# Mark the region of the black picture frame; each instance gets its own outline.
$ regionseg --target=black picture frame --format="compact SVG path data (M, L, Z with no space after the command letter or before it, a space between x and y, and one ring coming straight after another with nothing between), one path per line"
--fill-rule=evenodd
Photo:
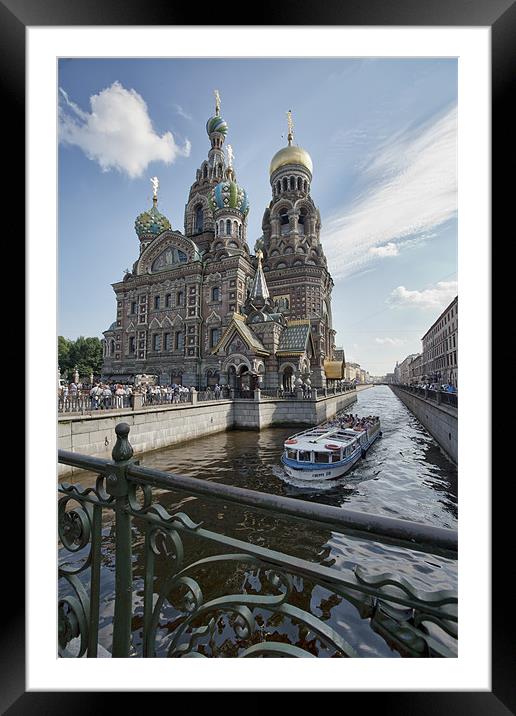
M480 26L492 28L492 129L493 143L492 166L495 190L492 195L493 233L509 226L508 214L513 204L513 183L500 179L512 146L514 151L514 115L509 109L511 83L514 79L516 32L516 6L512 0L363 0L358 2L284 0L274 3L261 3L253 25L362 26ZM17 148L16 162L8 167L10 179L16 178L18 187L24 182L25 112L25 30L27 26L164 25L182 26L198 24L199 9L160 1L127 0L123 3L111 0L0 0L0 84L4 107L4 133ZM503 715L516 712L514 654L514 622L511 617L512 593L504 585L508 572L504 525L512 523L513 502L507 496L508 485L493 484L493 507L492 550L492 691L346 693L346 706L358 695L362 707L378 705L382 712L425 715L439 713ZM8 549L6 572L10 586L6 591L11 597L0 639L0 711L11 716L22 714L76 714L102 712L115 705L112 693L78 692L25 692L25 630L23 540L19 538L15 548ZM203 25L231 25L229 14L215 8L202 10ZM493 391L493 411L497 400ZM136 709L135 694L131 698Z

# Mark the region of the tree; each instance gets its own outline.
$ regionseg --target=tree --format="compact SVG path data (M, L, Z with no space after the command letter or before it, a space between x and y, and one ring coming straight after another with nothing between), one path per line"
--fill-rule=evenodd
M59 366L71 379L73 371L77 367L80 376L87 377L92 373L99 374L101 370L103 358L103 354L101 341L95 337L86 337L81 336L74 341L67 340L61 336L58 339Z
M70 363L70 349L73 342L61 336L58 336L58 363L59 369L61 373L66 373L73 367Z

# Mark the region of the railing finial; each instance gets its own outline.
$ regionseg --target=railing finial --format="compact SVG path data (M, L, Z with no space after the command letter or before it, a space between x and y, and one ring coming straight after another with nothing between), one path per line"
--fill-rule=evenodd
M128 437L130 430L130 426L126 423L123 422L116 425L115 430L117 437L117 439L112 451L112 459L116 462L123 462L129 460L133 455L133 449L129 442Z

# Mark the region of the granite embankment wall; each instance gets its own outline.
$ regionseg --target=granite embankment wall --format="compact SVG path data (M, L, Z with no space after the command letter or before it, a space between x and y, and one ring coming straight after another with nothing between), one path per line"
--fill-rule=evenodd
M393 392L414 415L434 438L445 453L456 465L458 461L458 410L450 406L436 403L404 390L400 387L390 385Z
M308 400L213 400L200 403L150 407L137 410L128 409L73 416L64 415L58 417L58 448L65 450L110 459L115 437L115 426L122 421L130 425L130 441L135 453L139 454L215 433L232 429L246 429L259 430L269 427L285 425L313 425L330 418L356 400L356 392L349 392ZM71 467L59 464L59 477L74 471Z

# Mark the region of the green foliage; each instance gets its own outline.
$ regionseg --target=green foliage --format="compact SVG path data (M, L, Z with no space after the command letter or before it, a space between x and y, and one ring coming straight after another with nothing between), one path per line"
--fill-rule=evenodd
M60 370L68 379L72 378L76 366L81 378L87 378L91 373L95 374L99 374L102 366L102 345L100 339L93 337L86 337L81 336L74 341L69 340L59 335L58 340L58 362Z

